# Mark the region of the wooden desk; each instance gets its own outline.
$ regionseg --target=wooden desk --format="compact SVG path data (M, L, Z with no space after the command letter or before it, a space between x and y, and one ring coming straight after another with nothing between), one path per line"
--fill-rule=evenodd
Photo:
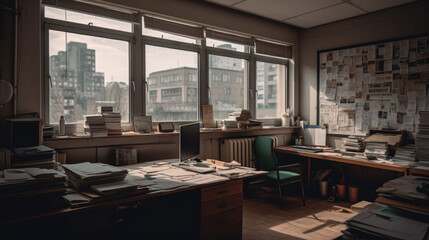
M9 232L32 236L50 234L57 234L70 239L79 236L110 237L118 235L117 237L132 236L137 233L145 238L152 239L178 238L183 239L241 239L242 233L242 216L243 180L264 175L267 172L258 172L234 179L224 177L219 181L201 184L193 184L175 189L166 189L128 197L120 197L114 200L102 202L87 206L75 208L64 207L53 210L40 211L36 214L18 215L11 214L6 216L3 211L0 215L0 227L2 233ZM132 170L140 167L153 164L151 161L143 164L132 165Z
M319 153L312 153L294 150L292 146L282 146L280 147L276 147L273 149L277 152L287 154L295 155L305 157L307 158L308 183L312 182L311 181L311 159L320 159L329 161L338 162L355 165L368 167L398 172L404 175L408 175L408 166L404 166L385 163L380 163L368 160L360 159L352 157L346 156L341 156L327 152Z

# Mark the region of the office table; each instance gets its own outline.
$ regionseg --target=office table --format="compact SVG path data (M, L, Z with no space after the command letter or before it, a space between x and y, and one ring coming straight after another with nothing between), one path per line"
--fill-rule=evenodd
M242 217L243 181L266 174L262 171L252 171L247 174L233 179L226 177L216 176L216 181L199 184L194 183L171 189L161 189L143 194L121 197L77 208L63 207L25 215L0 214L0 228L3 232L22 234L31 236L49 234L58 234L69 239L83 236L100 237L123 237L132 232L141 234L142 238L155 239L175 238L184 239L241 239L242 233ZM149 166L158 161L125 166L129 170L135 170L145 166ZM216 173L196 174L200 178L208 177ZM163 160L161 161L173 162L178 160ZM173 185L175 180L169 179Z
M308 185L311 181L311 159L318 159L349 164L374 168L393 171L405 176L408 175L408 166L391 164L385 163L381 163L369 160L361 159L349 156L342 156L337 153L325 152L314 153L308 152L298 151L293 149L293 146L282 146L278 147L274 147L274 151L280 153L293 155L305 157L307 158L307 177Z

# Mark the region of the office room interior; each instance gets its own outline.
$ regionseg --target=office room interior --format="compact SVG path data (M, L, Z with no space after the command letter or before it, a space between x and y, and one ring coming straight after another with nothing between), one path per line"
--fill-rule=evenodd
M177 237L195 239L429 239L429 134L429 0L172 0L153 1L105 0L4 0L0 2L0 184L0 229L13 234L23 227L31 229L21 235L63 234L67 239L81 236L110 237L145 235L150 239ZM191 135L198 131L199 146L180 137ZM202 173L186 167L210 168Z

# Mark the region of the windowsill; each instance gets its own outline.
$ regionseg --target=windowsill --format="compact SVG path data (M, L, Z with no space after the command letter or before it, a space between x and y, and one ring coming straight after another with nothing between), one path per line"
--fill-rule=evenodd
M164 142L175 142L179 134L178 129L173 132L159 133L158 132L146 133L126 132L122 135L117 135L101 137L79 136L58 136L51 138L46 138L43 140L43 144L55 149L81 148L114 146L123 145L150 144ZM263 128L247 129L229 129L227 130L211 129L201 130L202 139L230 137L252 136L259 135L272 134L291 134L297 131L301 127L297 126L290 127L272 126L264 126ZM265 131L261 134L260 131Z

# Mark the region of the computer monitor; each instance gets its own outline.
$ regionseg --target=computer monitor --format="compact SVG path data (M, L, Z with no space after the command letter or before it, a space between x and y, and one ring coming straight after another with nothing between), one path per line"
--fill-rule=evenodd
M180 127L179 136L179 161L181 162L185 162L192 159L200 153L200 124L198 123L192 123L190 124L181 125Z

